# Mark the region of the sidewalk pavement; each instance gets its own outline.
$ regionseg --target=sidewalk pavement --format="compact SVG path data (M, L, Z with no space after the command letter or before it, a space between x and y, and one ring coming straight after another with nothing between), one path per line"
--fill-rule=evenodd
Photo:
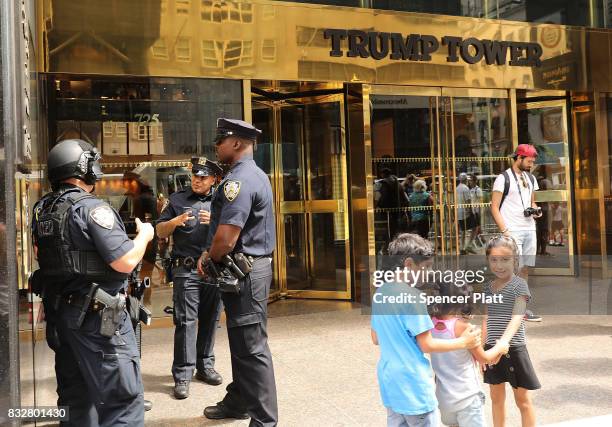
M369 317L362 314L356 304L332 302L291 300L276 302L270 306L269 341L274 360L278 393L280 426L386 426L386 414L380 400L376 376L378 349L370 342ZM541 324L528 324L527 330L529 351L543 388L532 394L539 424L562 427L612 425L607 419L586 419L612 414L612 316L545 316ZM208 425L247 426L248 421L211 421L204 418L202 412L204 407L220 401L224 395L224 387L232 378L225 325L223 323L217 335L216 348L217 369L224 376L224 386L212 387L194 379L191 385L191 397L179 402L172 397L173 382L171 375L173 329L148 329L144 331L142 367L146 398L154 402L153 410L146 413L146 426L204 426ZM508 426L520 426L520 416L508 390ZM490 402L487 402L487 416L490 421Z
M612 426L612 414L607 416L595 417L590 418L571 421L561 422L562 423L549 424L542 427L607 427Z

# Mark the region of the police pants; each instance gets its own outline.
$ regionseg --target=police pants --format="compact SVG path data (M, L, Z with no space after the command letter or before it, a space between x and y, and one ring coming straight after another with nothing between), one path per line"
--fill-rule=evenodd
M116 333L110 339L99 334L101 318L100 313L88 312L81 327L76 326L80 310L63 302L57 316L57 329L60 345L55 354L55 365L57 381L58 406L69 406L69 421L60 424L64 426L144 426L144 413L143 386L140 371L140 360L134 332L128 313L124 311Z
M221 309L221 303L218 288L205 283L196 271L183 267L173 269L173 296L174 310L173 318L175 327L174 342L174 358L172 368L172 373L175 381L184 380L191 380L195 368L201 370L214 367L214 342Z
M250 426L276 426L278 421L277 397L272 358L267 340L267 301L272 277L271 258L260 258L254 262L252 273L240 281L241 294L221 293L226 312L229 342L231 357L233 382L229 384L223 402L227 407L240 412L247 412L251 418Z

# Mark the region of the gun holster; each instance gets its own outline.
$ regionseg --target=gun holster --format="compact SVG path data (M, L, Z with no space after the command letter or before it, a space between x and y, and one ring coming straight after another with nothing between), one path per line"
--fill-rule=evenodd
M105 307L101 312L101 317L100 334L108 338L112 337L117 329L121 321L121 315L126 307L126 296L120 293L114 296L112 296L99 287L94 295L95 301L102 303Z
M219 288L219 291L228 293L239 294L240 290L239 277L233 274L231 269L226 264L225 257L229 258L229 256L224 257L224 263L216 263L209 257L205 262L203 267L211 281L213 283ZM230 257L232 267L236 268L235 263L234 265ZM243 274L240 278L244 277Z

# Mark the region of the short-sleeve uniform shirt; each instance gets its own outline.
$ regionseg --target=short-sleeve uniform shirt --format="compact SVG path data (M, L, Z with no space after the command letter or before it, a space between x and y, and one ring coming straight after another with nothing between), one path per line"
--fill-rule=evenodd
M124 255L134 247L132 240L127 236L124 223L116 211L104 201L94 197L79 200L70 208L67 222L73 247L87 251L96 251L106 263L110 264ZM76 292L84 294L88 292L91 284L79 279L74 279L62 286L62 293L67 294ZM96 280L101 288L113 295L121 289L126 288L127 280L112 280ZM50 196L46 196L35 205L32 226L34 241L36 243L36 224L38 213ZM85 191L74 186L74 191L69 193L72 198L85 193Z
M198 219L198 214L199 210L211 211L211 202L213 195L213 190L205 195L199 195L195 193L190 189L180 191L176 192L170 195L169 202L162 212L158 220L160 222L166 222L183 213L185 208L191 207L194 219L187 222L184 226L176 227L173 233L173 242L172 257L199 257L205 248L209 230L209 224L201 224Z
M273 211L273 202L271 186L268 177L255 163L252 156L244 156L234 164L221 183L213 196L210 227L206 246L209 250L218 226L224 224L233 225L242 229L234 249L235 253L241 252L253 256L271 255L275 246L275 221Z

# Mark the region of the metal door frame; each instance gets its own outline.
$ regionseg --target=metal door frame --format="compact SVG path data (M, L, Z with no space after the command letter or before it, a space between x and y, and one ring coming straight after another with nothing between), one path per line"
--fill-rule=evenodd
M287 277L284 216L288 214L304 214L305 219L303 240L308 247L306 251L308 274L314 270L314 252L312 234L312 214L317 212L334 213L324 206L329 204L330 200L312 200L310 160L310 142L306 134L303 139L305 144L300 153L300 164L302 168L302 177L304 184L302 201L283 201L284 189L282 177L282 120L281 115L282 109L289 106L283 101L271 101L253 100L251 94L251 88L252 82L247 83L242 86L245 93L248 89L249 96L243 96L245 117L252 117L252 103L256 102L268 106L272 111L272 127L273 131L272 140L273 147L272 184L274 196L274 207L276 218L276 229L277 237L276 241L274 275L278 288L270 296L271 300L287 297L294 298L337 299L351 299L351 266L350 262L351 246L351 240L349 231L348 182L348 176L346 147L344 97L342 93L335 95L326 95L324 102L318 97L310 98L306 97L292 98L301 100L302 105L313 104L325 102L340 102L339 110L341 127L341 142L343 149L344 180L342 199L334 201L338 206L336 211L344 214L345 258L346 272L345 289L341 291L309 290L293 290L287 289ZM343 89L342 85L329 84L329 88ZM278 88L278 82L274 81L274 89Z

